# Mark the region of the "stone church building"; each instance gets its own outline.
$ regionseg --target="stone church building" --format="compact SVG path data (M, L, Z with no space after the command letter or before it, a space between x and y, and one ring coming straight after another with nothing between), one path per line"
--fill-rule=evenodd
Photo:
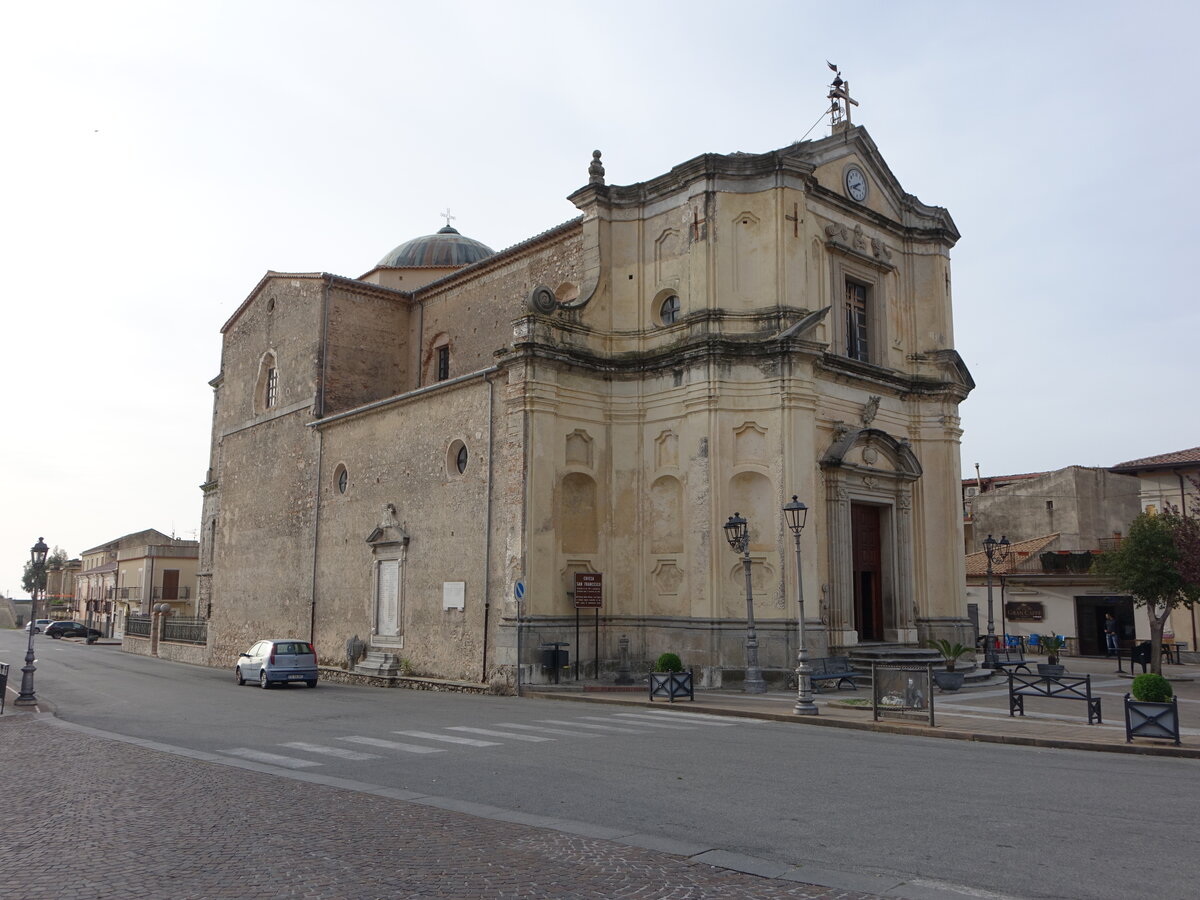
M358 637L372 671L396 670L505 687L546 678L538 646L545 641L570 642L574 658L611 673L626 635L635 671L670 650L711 683L739 678L745 666L746 592L741 556L731 550L721 527L734 512L749 520L753 594L762 667L779 671L795 667L797 617L794 543L780 509L794 494L810 508L802 543L809 646L814 656L875 644L916 645L935 635L970 641L965 615L958 407L974 385L954 346L949 253L959 235L949 213L906 194L865 129L851 124L845 103L830 136L768 153L701 154L646 183L609 185L597 150L584 185L569 195L581 215L498 253L448 227L400 245L361 277L269 271L225 323L204 499L200 568L201 608L209 610L210 662L226 666L256 638L294 636L314 640L322 665L346 666L348 643ZM602 607L583 611L582 648L576 645L575 573L602 575Z

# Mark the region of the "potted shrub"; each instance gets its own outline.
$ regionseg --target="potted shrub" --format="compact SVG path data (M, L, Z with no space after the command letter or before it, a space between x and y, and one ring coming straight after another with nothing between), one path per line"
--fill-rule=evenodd
M668 652L660 655L656 661L655 668L649 675L649 689L651 702L656 697L666 697L671 703L677 698L686 697L694 701L693 674L691 670L684 671L679 655Z
M956 670L956 663L959 658L971 650L962 644L945 639L929 640L928 645L939 652L942 656L945 664L945 671L937 670L933 672L934 680L942 691L956 691L963 685L965 674Z
M1041 663L1037 664L1039 674L1052 675L1062 675L1065 671L1065 666L1059 664L1060 652L1066 645L1066 638L1052 632L1048 635L1041 635L1039 645L1047 654L1047 663Z
M1127 742L1131 742L1134 736L1172 739L1176 745L1180 745L1180 727L1177 702L1173 695L1173 689L1167 679L1155 673L1144 673L1134 678L1132 684L1132 699L1128 692L1124 698L1127 738Z

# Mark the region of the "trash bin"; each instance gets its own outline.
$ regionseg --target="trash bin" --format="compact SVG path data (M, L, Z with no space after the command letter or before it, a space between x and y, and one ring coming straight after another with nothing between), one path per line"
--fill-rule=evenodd
M1131 672L1132 674L1134 664L1141 664L1143 673L1147 671L1148 664L1150 663L1152 646L1151 642L1147 641L1139 644L1132 648L1130 656L1131 666Z
M543 671L549 670L553 672L553 682L556 684L560 683L560 672L569 667L569 651L565 649L571 645L567 642L547 642L539 645L539 649L542 654L542 667Z

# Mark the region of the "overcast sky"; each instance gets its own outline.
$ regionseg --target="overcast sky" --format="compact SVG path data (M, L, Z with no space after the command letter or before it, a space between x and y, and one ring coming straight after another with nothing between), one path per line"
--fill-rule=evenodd
M460 231L500 250L577 215L565 197L585 182L592 149L602 149L609 184L642 182L701 152L763 152L826 134L827 59L839 64L861 106L856 111L904 188L925 203L948 207L963 236L953 253L956 344L979 386L963 405L963 473L1008 474L1080 465L1099 466L1200 445L1194 401L1200 319L1194 299L1199 14L1195 3L1056 3L544 2L139 2L5 3L0 75L3 81L3 399L9 422L0 459L0 592L19 594L20 568L37 536L72 554L147 526L191 538L198 529L221 326L267 269L361 275L394 245L441 227L448 206Z

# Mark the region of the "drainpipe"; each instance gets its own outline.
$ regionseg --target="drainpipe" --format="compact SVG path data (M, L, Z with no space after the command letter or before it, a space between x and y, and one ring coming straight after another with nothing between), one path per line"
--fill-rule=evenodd
M1179 481L1181 498L1181 511L1182 515L1186 520L1188 517L1185 485L1182 473L1178 469L1174 469L1175 473ZM1200 650L1200 645L1197 641L1197 626L1195 608L1195 604L1191 604L1189 607L1192 629L1192 646L1194 650Z
M315 644L316 596L319 544L319 523L321 507L321 484L323 464L323 432L317 427L317 454L314 493L314 513L312 547L312 569L310 579L310 625L309 642ZM317 418L323 417L325 412L329 349L329 323L330 277L326 274L322 290L322 314L321 369L314 413Z
M315 478L314 516L312 544L312 568L310 582L310 630L309 639L310 643L315 643L316 595L319 549L319 523L321 508L321 486L323 463L323 432L319 429L315 429L317 436L317 460Z
M494 408L494 383L490 374L486 379L488 387L488 401L489 423L487 451L486 503L485 524L485 543L483 593L484 609L481 672L481 683L487 683L487 664L488 636L490 620L490 570L492 527L492 491L494 474L493 453L495 419Z
M151 545L147 547L148 560L147 567L148 573L147 580L147 584L149 588L149 612L153 612L154 570L154 564L153 549ZM115 592L115 578L114 580L114 594Z

